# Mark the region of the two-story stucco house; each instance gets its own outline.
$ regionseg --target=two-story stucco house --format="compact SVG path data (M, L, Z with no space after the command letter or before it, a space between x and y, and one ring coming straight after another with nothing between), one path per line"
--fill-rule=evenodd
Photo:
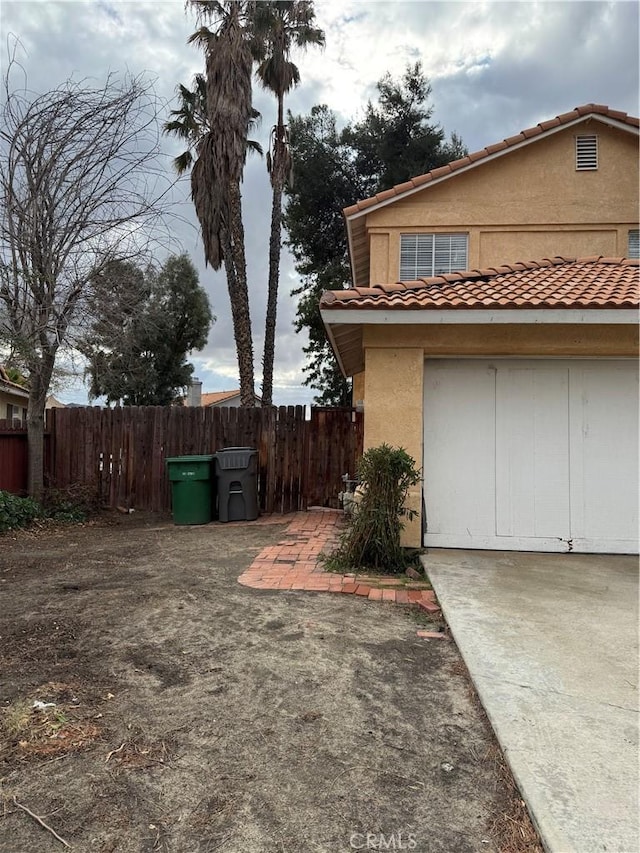
M345 374L354 377L354 399L365 401L365 448L386 442L404 448L423 466L423 487L409 495L410 505L421 513L404 531L405 544L515 550L638 552L638 138L639 119L590 103L345 209L354 287L324 294L320 308L334 351Z

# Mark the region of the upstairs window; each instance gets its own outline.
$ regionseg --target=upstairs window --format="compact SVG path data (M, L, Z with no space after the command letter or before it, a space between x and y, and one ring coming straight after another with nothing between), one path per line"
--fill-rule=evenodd
M598 170L598 137L595 135L584 135L576 137L576 171Z
M400 281L412 280L423 277L429 277L458 270L467 270L468 240L468 234L402 234L400 244Z
M627 257L631 259L636 259L640 258L640 229L631 229L628 234L628 244Z

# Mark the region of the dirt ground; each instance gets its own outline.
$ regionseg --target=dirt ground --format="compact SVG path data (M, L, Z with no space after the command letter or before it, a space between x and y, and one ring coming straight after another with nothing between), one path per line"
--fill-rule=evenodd
M107 853L320 853L380 849L453 852L514 850L506 825L522 826L515 798L488 725L470 687L465 669L452 640L420 640L415 633L424 621L409 608L344 595L250 590L235 582L261 548L282 538L283 524L174 527L168 520L134 515L95 523L0 535L0 852L45 853L66 849L15 802L28 807L76 851ZM33 701L53 704L34 711ZM518 850L540 850L535 842Z

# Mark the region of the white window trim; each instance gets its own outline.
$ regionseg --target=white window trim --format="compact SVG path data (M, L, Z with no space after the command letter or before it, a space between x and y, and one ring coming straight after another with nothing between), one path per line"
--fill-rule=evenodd
M456 232L449 231L445 232L407 232L401 233L399 242L398 273L400 280L411 280L430 277L458 270L464 270L468 269L469 237L468 232ZM414 272L403 276L402 267L403 241L406 238L426 238L432 238L431 255L431 272L418 272L416 260ZM452 238L450 237L465 238L465 259L464 264L450 264L447 270L436 270L437 244L438 238ZM451 261L451 247L449 247L449 261ZM416 245L416 254L420 251Z

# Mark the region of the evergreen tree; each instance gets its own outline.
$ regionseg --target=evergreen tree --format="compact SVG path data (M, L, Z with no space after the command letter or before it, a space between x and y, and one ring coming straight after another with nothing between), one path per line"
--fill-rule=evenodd
M444 130L432 122L433 107L427 103L432 90L419 64L408 67L399 81L387 74L378 82L378 102L369 102L363 119L338 130L336 116L326 105L314 106L308 116L289 116L295 182L286 188L287 206L284 219L288 240L302 284L292 294L299 297L295 326L298 332L306 328L309 334L305 384L319 391L316 403L342 405L350 403L350 383L342 377L327 339L319 311L319 300L324 290L345 288L351 284L343 208L465 155L467 150L455 132L446 142Z
M81 345L81 350L88 360L89 395L93 398L104 396L108 403L120 403L124 405L167 405L178 401L190 383L193 367L187 360L188 352L205 346L212 318L207 296L199 284L197 272L187 255L169 257L159 272L151 270L142 271L133 264L113 262L94 283L94 291L89 304L94 318L90 332Z

